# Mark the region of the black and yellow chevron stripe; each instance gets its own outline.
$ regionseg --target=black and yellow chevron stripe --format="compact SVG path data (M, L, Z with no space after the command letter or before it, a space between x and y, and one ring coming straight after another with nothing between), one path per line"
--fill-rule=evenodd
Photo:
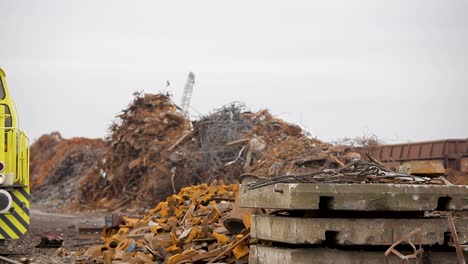
M29 215L30 201L30 197L29 186L24 188L16 188L9 190L13 200L11 208L9 212L4 214L0 214L0 240L5 239L17 239L27 232L29 228L30 219Z

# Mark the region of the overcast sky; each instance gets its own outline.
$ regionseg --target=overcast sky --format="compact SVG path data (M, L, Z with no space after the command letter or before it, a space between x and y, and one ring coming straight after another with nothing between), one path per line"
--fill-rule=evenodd
M196 116L233 101L243 101L253 110L268 108L274 114L290 122L302 124L314 136L327 141L373 133L389 143L451 138L468 138L467 104L468 98L468 1L392 0L344 1L220 1L115 1L36 1L0 0L0 66L7 72L7 82L20 111L21 125L34 140L42 134L57 130L65 136L104 137L111 120L130 102L134 91L158 92L163 90L168 79L171 84L168 89L178 104L189 70L196 74L191 114Z

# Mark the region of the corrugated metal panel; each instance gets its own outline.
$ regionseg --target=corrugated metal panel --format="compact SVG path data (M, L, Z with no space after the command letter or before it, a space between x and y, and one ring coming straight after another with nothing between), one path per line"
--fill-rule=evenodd
M383 162L400 162L412 160L443 160L446 167L460 170L460 159L464 156L468 156L468 139L450 139L446 140L442 140L422 142L408 143L402 144L384 145L376 148L372 151L372 155L379 160Z

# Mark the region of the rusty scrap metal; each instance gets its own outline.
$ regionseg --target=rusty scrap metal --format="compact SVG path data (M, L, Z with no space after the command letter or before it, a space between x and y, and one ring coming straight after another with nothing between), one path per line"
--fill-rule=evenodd
M423 142L406 143L398 144L375 146L371 151L375 157L384 162L401 162L413 160L438 160L442 161L446 164L447 168L460 169L460 159L464 156L468 155L468 139L455 139L439 140Z
M457 255L459 264L464 264L466 263L465 259L463 255L463 251L461 247L460 242L458 238L458 236L453 218L453 216L451 212L446 212L448 222L450 227L451 233L456 250Z
M361 160L356 160L349 163L345 166L339 169L326 169L312 173L300 175L291 175L279 176L271 178L260 178L256 181L247 184L249 190L279 183L387 183L410 184L444 184L443 180L412 175L408 175L392 171L373 161L369 162Z
M425 250L420 247L419 249L416 249L415 245L411 242L410 238L417 233L418 233L422 230L420 228L416 228L416 229L407 234L403 236L398 240L390 246L390 248L383 254L387 257L390 253L393 253L401 259L401 263L409 263L409 259L416 259L416 263L419 264L420 262L420 257L424 251ZM408 242L408 244L412 247L414 252L413 253L408 255L404 255L395 249L395 247L404 241Z
M238 194L238 184L226 185L217 182L212 185L205 184L183 188L178 194L172 195L152 209L141 218L122 217L122 222L115 234L106 237L102 236L103 243L89 248L84 255L89 259L101 261L105 258L112 261L121 261L133 263L137 263L135 259L158 260L167 263L196 262L204 263L223 258L236 260L240 263L247 263L249 239L249 230L245 228L238 234L232 233L223 227L223 223L231 214L232 208L238 208L232 202ZM243 218L242 212L237 211L236 216Z
M234 243L227 248L216 257L209 262L207 263L210 264L211 264L218 260L225 255L235 248L240 244L244 242L246 240L250 238L250 234L248 234L242 237Z
M148 208L177 192L183 187L220 180L226 183L237 183L239 175L246 173L271 177L289 176L283 181L300 182L323 182L317 171L327 178L326 182L343 182L356 183L360 181L380 183L428 183L425 177L411 177L393 174L388 177L346 175L339 175L346 162L353 161L361 157L354 147L350 146L329 144L312 137L298 126L275 117L266 110L251 112L241 103L228 104L196 120L190 120L178 111L169 94L148 94L136 93L133 102L118 116L119 120L110 127L106 141L78 139L64 140L57 132L41 137L31 148L31 153L37 153L31 158L32 183L37 198L51 199L81 209L107 208L111 211L118 211L122 209ZM55 191L49 189L64 185L69 187ZM440 183L439 179L433 179L429 183ZM58 199L50 193L61 194ZM74 186L80 186L75 192Z
M30 153L31 157L31 186L34 193L33 200L43 202L59 209L68 210L75 210L81 207L79 203L81 194L79 189L81 177L90 174L98 164L105 148L105 142L101 139L73 138L69 139L65 139L57 132L43 135L32 144Z
M205 182L209 183L215 179L222 180L228 183L237 182L237 176L245 172L262 171L270 171L271 161L279 164L274 153L281 153L286 157L291 157L292 153L314 146L314 149L300 155L312 155L322 152L321 148L326 145L315 139L311 139L298 127L275 118L265 110L254 113L246 111L245 106L239 103L234 103L224 106L210 114L202 117L193 122L178 113L169 96L161 94L136 94L133 103L119 115L120 121L112 125L107 140L107 151L95 172L88 175L82 180L81 189L85 204L89 206L117 209L131 205L135 207L148 207L175 193L183 187ZM277 171L290 170L304 165L295 163L292 159L278 167ZM264 156L265 160L259 160Z
M66 184L66 186L79 186L79 196L74 199L75 206L82 208L105 208L115 212L123 209L148 208L177 192L183 187L204 183L210 183L214 180L222 180L226 183L237 183L239 174L250 173L267 176L290 175L310 173L323 169L336 169L343 165L353 148L345 146L334 146L311 137L298 126L286 122L273 116L266 110L250 113L242 103L228 104L196 120L190 120L179 112L168 94L148 94L136 93L133 102L118 116L118 120L110 128L105 144L101 140L101 151L84 173L74 178L80 184ZM52 137L48 139L53 147L56 140Z

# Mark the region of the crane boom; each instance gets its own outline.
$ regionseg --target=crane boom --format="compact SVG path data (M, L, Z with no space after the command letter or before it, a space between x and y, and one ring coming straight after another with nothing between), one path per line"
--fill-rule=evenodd
M193 88L195 81L195 76L193 72L190 72L189 74L185 85L181 103L181 106L183 114L186 116L188 115L188 111L190 106L191 97L192 97Z

